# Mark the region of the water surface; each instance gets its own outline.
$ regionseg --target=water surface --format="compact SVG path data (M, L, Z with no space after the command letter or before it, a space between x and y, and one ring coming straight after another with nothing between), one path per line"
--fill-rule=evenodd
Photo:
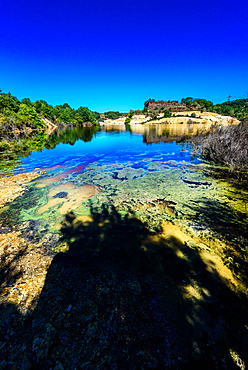
M159 231L162 221L180 222L196 230L215 230L217 223L234 230L238 218L242 225L242 215L245 211L243 195L237 193L226 183L208 176L208 165L201 162L200 158L195 156L187 141L191 136L204 129L201 125L139 125L95 128L76 128L57 132L46 141L46 148L40 151L34 151L22 160L22 164L16 166L15 173L31 171L38 168L47 172L30 185L26 193L1 211L0 218L4 224L18 224L31 220L42 220L54 232L59 232L66 214L72 211L78 216L91 214L92 209L100 209L105 204L112 204L123 216L133 213L144 222L154 231Z

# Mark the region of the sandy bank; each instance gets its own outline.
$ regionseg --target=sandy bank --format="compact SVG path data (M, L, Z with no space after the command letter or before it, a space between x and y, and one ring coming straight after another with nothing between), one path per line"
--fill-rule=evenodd
M240 121L233 117L229 116L223 116L219 114L210 112L205 112L201 113L200 111L188 111L184 112L172 112L173 116L169 118L163 118L163 112L157 115L158 119L152 119L152 116L146 116L145 114L135 115L132 118L130 124L140 124L144 123L155 124L166 124L164 123L171 124L193 123L197 123L228 124L238 124ZM107 125L111 124L120 125L124 125L125 123L126 117L119 117L121 118L110 120L112 119L108 119L103 122L100 122L100 125ZM190 116L194 113L195 117Z
M1 208L7 203L11 202L15 199L23 194L27 186L27 183L37 178L43 174L45 173L42 171L35 171L33 172L32 172L20 174L13 176L0 178L0 208Z

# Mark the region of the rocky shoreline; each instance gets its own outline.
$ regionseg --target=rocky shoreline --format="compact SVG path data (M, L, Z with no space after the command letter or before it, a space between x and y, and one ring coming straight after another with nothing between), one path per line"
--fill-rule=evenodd
M31 171L33 172L24 173L13 176L4 177L0 178L0 208L4 207L7 203L11 202L15 199L23 194L27 187L27 184L31 181L41 176L45 172L41 171Z
M0 304L13 303L23 314L34 307L36 300L40 293L44 284L46 273L52 258L46 250L51 234L43 235L43 237L37 238L39 231L35 221L28 221L16 226L10 225L0 226L0 254L1 258L0 275L1 282L0 293ZM28 184L45 173L42 171L34 171L27 173L19 174L12 176L0 178L0 212L7 209L9 204L17 198L22 196L27 189Z
M238 283L229 270L215 253L198 239L183 232L178 226L164 222L159 233L151 233L140 219L129 217L122 218L116 209L92 210L92 215L85 220L67 212L60 235L49 232L49 225L39 220L24 221L16 227L1 227L0 239L1 267L0 310L1 314L0 327L3 338L0 342L1 368L14 369L18 368L65 369L85 368L90 369L112 367L119 368L130 366L134 369L144 368L182 368L194 364L202 367L208 360L206 368L235 368L236 364L244 367L248 339L245 333L246 311L243 300L236 293ZM32 172L0 179L1 199L2 208L25 192L28 182L37 179L43 171ZM54 253L59 244L58 253Z

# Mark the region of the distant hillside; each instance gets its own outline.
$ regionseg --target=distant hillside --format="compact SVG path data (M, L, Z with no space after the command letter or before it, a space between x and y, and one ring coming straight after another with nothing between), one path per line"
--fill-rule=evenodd
M151 99L147 100L144 104L144 111L146 112L155 114L160 113L166 113L167 118L169 116L167 111L171 112L176 111L186 111L199 110L202 112L206 112L206 111L235 117L240 120L248 120L248 99L241 99L232 101L228 101L223 103L214 105L213 102L209 101L205 99L193 99L192 97L182 98L181 102L175 101L162 101L164 100L155 101L155 99Z
M234 116L241 120L247 121L248 119L248 99L238 99L238 100L223 102L225 103L215 105L215 110L217 113L221 113L221 114Z

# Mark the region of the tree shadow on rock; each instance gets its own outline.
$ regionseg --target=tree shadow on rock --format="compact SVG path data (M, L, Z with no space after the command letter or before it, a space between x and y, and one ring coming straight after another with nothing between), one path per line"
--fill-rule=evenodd
M224 249L225 257L225 261L230 268L247 284L248 280L248 221L246 212L241 212L240 210L232 208L229 204L221 202L215 199L209 199L205 200L201 200L201 202L197 204L193 204L189 207L193 210L196 215L194 219L191 217L192 228L204 233L209 230L215 234L220 240L223 240L228 243L229 247ZM196 222L192 223L192 220Z
M61 231L69 246L68 253L58 253L49 268L44 287L35 310L23 323L23 336L20 346L27 355L30 366L37 369L52 368L76 369L115 368L121 369L162 368L186 368L195 365L205 368L237 368L235 361L247 362L248 335L246 327L247 321L245 306L246 302L236 296L229 288L213 266L206 265L197 250L189 248L178 238L172 235L153 235L144 224L133 215L123 217L114 207L104 205L98 210L91 208L91 217L78 218L71 212L66 215Z
M196 215L194 220L205 225L214 231L218 231L224 235L229 234L229 233L233 235L237 234L241 234L245 237L248 237L248 224L246 216L246 213L232 208L229 204L221 202L215 199L206 199L208 200L201 199L200 203L194 204L188 207L192 209Z

